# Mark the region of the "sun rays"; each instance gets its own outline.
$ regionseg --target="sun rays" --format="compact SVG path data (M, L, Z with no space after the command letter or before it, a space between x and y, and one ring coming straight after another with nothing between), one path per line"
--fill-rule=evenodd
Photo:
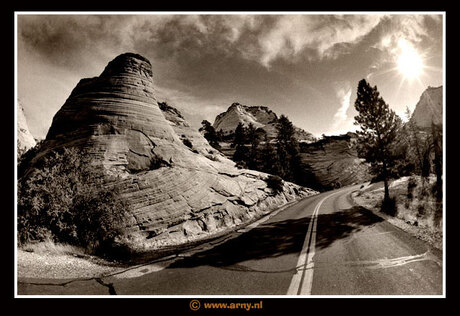
M399 55L397 58L397 69L404 79L410 81L414 80L420 81L420 77L423 73L425 67L424 62L422 56L410 43L403 39L398 40L398 47L400 51Z

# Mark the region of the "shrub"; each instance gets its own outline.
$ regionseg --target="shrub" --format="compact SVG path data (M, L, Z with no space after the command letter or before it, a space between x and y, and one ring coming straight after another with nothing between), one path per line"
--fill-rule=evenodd
M265 180L267 184L268 187L270 188L277 194L283 191L283 180L279 176L269 175Z
M239 169L248 169L248 167L245 161L237 161L235 164L235 166Z
M103 251L109 247L121 233L130 206L123 200L117 189L107 187L103 180L103 175L99 166L90 163L87 157L83 152L73 148L51 153L43 158L39 168L28 174L26 178L18 180L18 242L22 244L32 241L41 241L49 239L59 242L82 246L91 252Z
M417 209L417 216L419 217L423 217L426 213L425 205L421 204L420 204Z
M188 138L184 138L182 141L184 145L192 149L193 148L193 144L191 142Z

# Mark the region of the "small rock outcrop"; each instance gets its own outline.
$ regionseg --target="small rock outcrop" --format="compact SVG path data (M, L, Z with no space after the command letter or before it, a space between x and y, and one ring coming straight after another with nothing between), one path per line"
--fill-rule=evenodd
M260 172L235 168L233 162L211 147L198 131L193 130L177 109L156 100L151 63L138 54L126 53L117 57L108 64L100 76L81 80L74 89L62 107L56 114L40 151L32 161L31 165L49 151L61 147L78 147L86 150L91 158L101 163L105 173L122 192L123 196L133 208L132 221L126 223L126 234L130 236L130 246L134 249L146 248L150 249L164 245L178 244L227 229L254 219L290 201L317 193L313 191L285 181L282 193L275 194L265 181L268 175Z
M246 127L252 123L255 128L261 128L266 132L269 139L273 139L276 138L277 132L276 125L278 121L278 117L277 114L265 106L248 106L237 103L233 103L227 110L228 111L219 114L215 119L213 126L216 131L222 131L224 135L232 134L240 122ZM313 135L295 126L295 135L298 141L304 141L309 142L314 141Z
M18 158L28 150L35 146L36 142L29 129L25 115L23 107L20 101L18 101L17 106L17 135L18 139L17 140L17 144Z
M418 126L424 128L430 128L432 122L438 125L443 123L443 87L441 86L439 87L428 87L422 94L416 106L411 118L416 124Z

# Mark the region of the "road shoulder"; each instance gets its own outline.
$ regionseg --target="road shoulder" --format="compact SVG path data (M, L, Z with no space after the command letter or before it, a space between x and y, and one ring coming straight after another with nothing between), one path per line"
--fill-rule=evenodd
M378 206L378 189L374 191L375 187L369 190L368 185L364 185L361 189L358 189L350 193L350 201L354 204L365 208L377 215L394 226L427 243L433 248L441 252L443 249L443 237L442 233L434 231L426 227L420 226L416 226L411 223L400 218L394 217L381 212Z

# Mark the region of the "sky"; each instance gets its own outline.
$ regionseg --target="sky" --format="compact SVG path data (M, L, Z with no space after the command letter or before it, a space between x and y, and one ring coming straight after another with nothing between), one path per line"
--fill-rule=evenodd
M297 126L317 136L341 134L358 129L354 124L356 92L359 80L365 79L378 90L390 108L403 118L407 106L412 112L423 91L429 86L436 87L444 85L443 16L440 12L424 13L383 13L379 12L334 14L330 13L280 12L199 14L188 12L180 14L151 13L133 14L89 14L61 13L52 15L18 12L16 29L17 97L23 106L31 133L38 139L44 139L54 117L80 79L99 76L107 64L118 55L127 52L137 53L149 59L152 65L157 99L179 109L193 127L198 128L204 119L213 123L216 116L235 102L251 106L267 106L279 115L284 114Z

